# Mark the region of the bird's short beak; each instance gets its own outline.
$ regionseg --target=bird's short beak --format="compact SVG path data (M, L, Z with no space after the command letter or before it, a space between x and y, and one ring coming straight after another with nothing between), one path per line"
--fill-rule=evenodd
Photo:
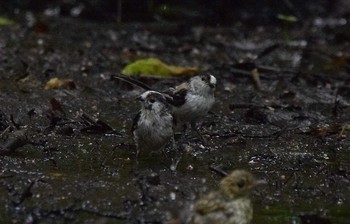
M144 99L140 96L139 96L135 99L139 101L144 101Z
M146 105L145 108L147 110L152 110L152 104L148 104L150 105Z
M209 87L214 88L217 86L214 84L209 84Z

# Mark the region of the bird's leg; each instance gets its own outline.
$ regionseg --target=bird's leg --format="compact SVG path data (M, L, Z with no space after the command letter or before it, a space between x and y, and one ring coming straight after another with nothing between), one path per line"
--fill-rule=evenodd
M136 167L138 167L139 163L140 148L137 144L136 146L136 153L135 157Z
M187 139L189 133L189 129L187 125L186 124L182 124L181 126L179 125L176 130L177 130L177 133L174 129L174 137L175 137L173 145L174 150L178 150L179 146L184 144L186 139ZM177 145L175 145L175 138L176 140Z
M138 145L139 144L136 144L135 159L133 163L133 168L131 168L135 171L137 171L139 168L139 159L140 149Z
M184 127L183 132L179 138L177 142L180 144L184 143L185 141L191 138L196 138L196 137L204 144L206 144L207 143L205 139L201 134L199 130L198 126L196 122L190 122L192 123L187 123L182 127ZM192 133L196 133L194 137ZM192 134L192 137L191 135Z
M139 155L140 153L140 149L138 145L136 147L136 159L138 162Z
M172 144L168 144L168 147L164 147L161 151L162 151L163 156L166 158L167 162L166 164L169 164L168 163L169 159L171 162L170 167L167 167L172 171L176 171L177 166L182 156L182 155L179 154L179 148L176 144L174 136L172 136L170 140L170 143ZM167 149L168 148L168 151Z
M170 168L171 171L176 171L178 164L180 161L182 157L182 153L181 155L178 145L176 144L174 136L172 136L171 140L172 148L172 152L175 153L175 157L174 155L171 159L172 160Z
M196 133L197 136L202 143L204 144L208 143L206 141L199 131L199 129L196 122L192 122L190 123L191 129L192 131Z
M181 157L177 157L172 159L172 163L170 167L170 170L174 172L176 171L178 164L180 161L182 157L180 156Z

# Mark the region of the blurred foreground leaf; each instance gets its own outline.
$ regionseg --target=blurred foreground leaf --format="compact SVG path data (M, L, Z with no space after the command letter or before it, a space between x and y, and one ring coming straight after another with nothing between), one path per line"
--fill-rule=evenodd
M1 17L0 18L0 26L11 25L15 23L14 21L7 18Z
M146 58L148 59L144 59L138 60L128 65L122 70L122 74L127 75L139 75L143 76L160 77L168 77L180 75L192 75L200 71L199 70L199 69L195 67L185 67L175 66L169 65L156 58Z

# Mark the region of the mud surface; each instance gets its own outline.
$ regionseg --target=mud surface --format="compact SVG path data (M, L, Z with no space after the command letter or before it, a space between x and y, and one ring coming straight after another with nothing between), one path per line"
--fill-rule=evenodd
M350 149L349 126L350 120L349 31L342 20L319 19L301 26L285 24L278 27L246 27L241 24L224 28L210 27L185 27L174 24L98 24L74 19L50 18L30 28L24 23L0 27L0 127L1 147L0 168L0 220L5 223L162 223L178 215L185 205L211 189L215 189L221 177L208 167L214 167L228 172L236 167L250 170L257 178L266 180L268 184L255 190L252 196L254 203L254 223L350 223ZM129 136L132 119L140 107L134 99L142 90L110 79L110 75L117 73L129 62L142 57L158 57L170 64L201 67L216 76L219 82L216 94L217 102L211 113L203 120L200 130L208 142L204 145L194 136L189 136L181 146L183 154L176 172L169 171L170 159L159 152L140 155L139 166L135 166L135 148ZM183 77L163 80L140 79L160 91L188 79ZM72 89L45 90L44 85L53 77L73 80ZM252 73L260 78L260 82L254 81Z

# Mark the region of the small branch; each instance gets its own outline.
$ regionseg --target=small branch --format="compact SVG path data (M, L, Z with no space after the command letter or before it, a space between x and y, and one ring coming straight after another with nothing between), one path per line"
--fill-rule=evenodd
M260 53L258 54L256 59L260 59L266 56L276 50L280 47L280 44L274 44L266 48Z
M33 181L31 181L24 189L20 195L18 201L16 202L14 202L17 206L22 204L26 198L31 197L32 194L31 191L32 188L37 181L35 180Z
M119 74L114 74L116 75L111 75L111 79L114 80L112 79L116 80L114 79L120 80L127 83L131 84L131 85L139 87L144 89L145 90L155 90L145 84L133 78L129 77L125 75Z
M6 175L5 173L4 175L0 175L0 179L2 179L14 177L14 175L12 174L8 174Z
M15 122L14 119L13 115L10 115L10 119L12 123L15 127L18 131L20 129L20 125Z
M7 133L10 128L10 126L9 126L0 134L0 138L4 136L3 135Z
M129 213L123 212L118 213L108 212L103 212L92 210L91 210L84 208L78 208L73 210L73 211L78 212L84 212L95 215L105 217L117 219L121 220L125 220L129 218Z
M212 172L213 171L218 174L222 176L223 177L225 177L229 174L228 173L212 165L210 165L209 168Z

